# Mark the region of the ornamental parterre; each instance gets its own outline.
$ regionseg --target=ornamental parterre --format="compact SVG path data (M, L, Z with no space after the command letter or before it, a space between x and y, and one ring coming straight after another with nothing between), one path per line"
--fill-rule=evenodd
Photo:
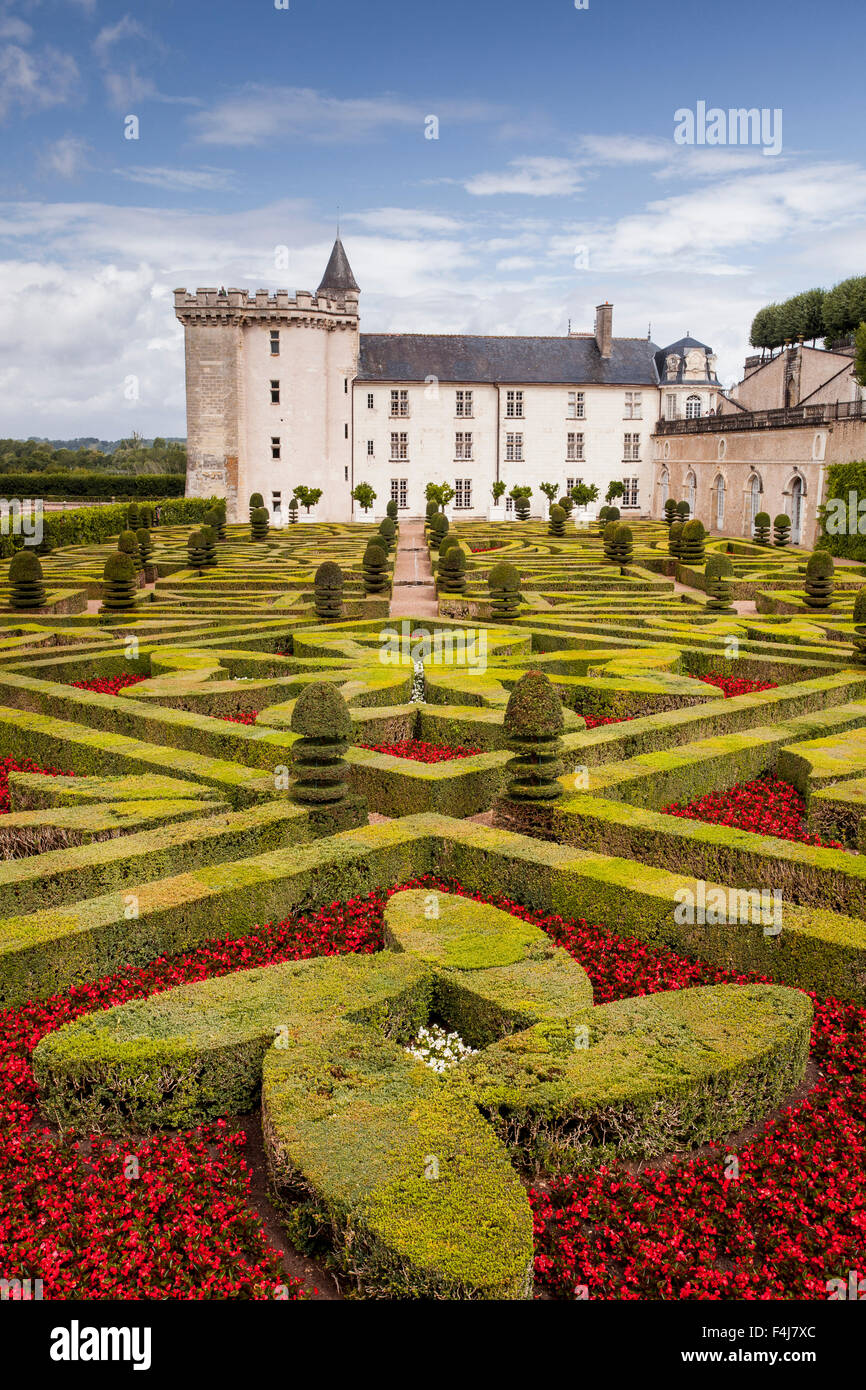
M490 522L456 519L275 526L257 494L228 525L219 500L178 499L153 514L104 507L76 543L62 529L8 581L0 657L0 1277L41 1280L44 1299L548 1298L569 1300L820 1300L866 1262L866 856L866 669L863 654L866 566L849 562L824 609L800 548L736 542L654 519L605 529L587 518ZM678 906L704 894L778 895L781 933L766 933L733 910L724 928L686 920ZM721 554L731 569L708 586L700 568ZM467 563L438 567L456 540ZM383 1142L360 1152L373 1123Z

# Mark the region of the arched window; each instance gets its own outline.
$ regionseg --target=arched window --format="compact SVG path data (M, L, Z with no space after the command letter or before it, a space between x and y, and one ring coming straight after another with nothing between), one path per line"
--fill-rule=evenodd
M690 395L686 401L686 419L692 419L699 418L702 413L701 399L699 395Z
M670 481L670 477L668 467L663 467L660 472L659 476L660 498L660 503L662 511L669 497Z
M688 501L690 510L690 516L694 518L696 507L696 494L697 482L695 472L691 470L687 473L686 482L686 500Z
M725 479L720 473L715 480L715 497L716 529L720 531L724 530L725 496Z
M799 477L795 477L792 482L791 489L791 528L790 539L793 544L801 543L802 523L803 480Z
M753 531L755 516L761 509L760 501L762 492L762 485L760 477L756 473L751 475L749 482L749 514L750 532Z

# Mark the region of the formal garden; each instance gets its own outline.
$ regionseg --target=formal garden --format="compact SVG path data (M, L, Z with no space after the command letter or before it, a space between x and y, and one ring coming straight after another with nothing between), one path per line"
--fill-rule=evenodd
M255 495L247 522L227 525L221 501L143 502L66 515L40 544L2 561L0 642L0 1034L4 1054L0 1164L0 1240L6 1277L39 1282L44 1299L284 1299L823 1300L866 1263L866 565L790 547L784 518L757 517L754 541L713 536L672 502L663 521L625 523L613 507L580 521L565 497L544 520L461 521L432 502L425 522L275 525Z

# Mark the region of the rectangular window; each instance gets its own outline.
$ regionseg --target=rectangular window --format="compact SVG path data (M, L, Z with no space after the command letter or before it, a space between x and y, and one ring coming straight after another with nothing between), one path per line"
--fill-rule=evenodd
M585 393L581 391L568 391L568 398L567 412L568 418L577 419L581 419L585 418Z
M471 418L473 414L472 398L473 394L471 390L456 390L456 416L463 418Z
M666 409L666 418L672 420L677 419L677 400L676 393L668 393L666 397L667 404Z
M455 436L455 460L471 460L472 456L472 434L467 432L457 432Z
M280 509L281 503L281 491L272 491L272 510L275 511Z
M406 432L396 433L391 433L391 460L402 460L408 459L408 437Z
M506 514L513 511L513 500L510 496L506 496Z
M638 419L642 418L642 392L636 391L625 391L625 399L624 414L626 419Z
M566 481L566 491L570 494L573 490L575 488L581 485L582 481L582 477L568 477Z
M470 479L455 479L455 498L454 503L455 509L466 509L471 507L471 488L472 484Z
M344 378L344 393L348 395L348 378Z
M624 448L623 457L624 461L640 461L640 434L625 433L624 438Z
M622 479L624 490L622 502L624 507L634 507L638 506L638 478L634 477L627 477Z
M280 459L281 455L280 437L271 437L271 451L272 459Z
M584 433L568 432L567 437L566 460L570 462L584 460Z
M408 390L392 389L390 394L391 396L391 417L408 417L409 413L409 395Z
M270 393L271 403L280 403L280 384L279 380L270 380Z
M270 355L275 356L280 355L280 334L279 330L270 330Z
M344 465L344 480L348 482L349 478L349 470L348 465Z
M349 430L348 423L344 423L344 438L348 440L349 434Z
M523 461L523 433L506 433L506 461Z
M507 390L506 395L506 416L513 418L523 418L523 390Z
M396 501L399 509L406 509L408 506L408 480L405 478L392 478L390 482L391 500Z
M368 392L367 395L367 409L374 409L374 396L372 392Z
M367 456L374 456L374 440L367 440Z

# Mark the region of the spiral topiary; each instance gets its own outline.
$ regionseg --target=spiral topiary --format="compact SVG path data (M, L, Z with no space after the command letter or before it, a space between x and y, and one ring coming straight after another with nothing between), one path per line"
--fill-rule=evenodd
M118 551L125 553L129 555L136 569L140 570L142 566L141 554L136 533L131 530L125 530L120 533L118 540Z
M430 543L431 547L434 551L438 551L442 540L449 530L449 521L445 513L439 512L432 519L430 529Z
M223 541L225 538L225 513L217 506L213 506L205 511L204 523L213 530L215 541Z
M613 548L614 544L614 540L619 524L616 520L611 520L606 523L602 535L604 557L608 562L613 563L614 559Z
M200 530L200 534L204 543L205 557L205 568L211 568L217 566L217 548L216 546L217 534L214 528L209 525L203 525Z
M764 546L769 546L770 542L771 524L771 518L767 512L761 511L754 516L754 538L757 543Z
M314 580L314 601L317 618L323 622L338 622L342 616L344 575L339 565L331 561L325 561L317 569Z
M41 563L31 549L26 548L16 552L10 563L9 578L11 589L10 603L13 610L24 610L42 608L46 602L46 594Z
M513 499L515 515L519 521L525 521L529 519L531 508L530 499L524 495Z
M128 529L132 531L136 531L141 523L140 520L140 513L138 504L133 500L128 507L126 520Z
M492 567L488 576L488 585L491 598L491 610L493 618L499 621L512 621L518 616L520 605L520 574L513 565L506 562L500 562Z
M570 517L574 506L574 499L567 493L558 499L558 504L565 512L567 518Z
M663 518L666 525L669 527L673 524L677 517L677 502L672 498L668 498L664 505L664 514Z
M394 549L396 533L396 525L392 518L386 516L380 523L376 537L376 543L378 544L389 553Z
M385 593L389 590L390 582L386 550L374 541L370 541L365 550L362 561L362 573L365 595Z
M705 548L706 534L702 523L696 519L685 522L682 529L680 551L680 560L684 565L693 566L703 565L705 560Z
M439 556L440 562L446 551L456 545L459 549L460 543L456 536L449 532L440 540L439 551Z
M153 507L149 504L144 503L139 505L138 520L138 524L139 528L152 529L154 521L154 512Z
M860 664L866 664L866 588L861 588L857 593L854 601L853 620L855 627L855 636L853 641L854 651L854 660Z
M669 554L679 560L681 554L683 523L678 521L672 523L669 529L668 540Z
M610 505L604 505L599 510L597 518L599 526L599 533L603 536L606 525L613 521L618 521L620 518L620 512L618 508Z
M776 547L783 548L790 544L791 521L787 514L778 514L774 520L774 542Z
M676 510L677 518L684 523L689 518L691 509L688 501L682 500L676 504Z
M251 536L252 541L258 542L267 540L269 531L269 512L263 505L252 509L250 514Z
M439 592L447 594L461 594L465 592L466 584L466 554L458 544L452 544L443 555L440 549L440 559L437 571L437 585Z
M256 492L251 495L249 500L250 518L252 524L254 511L264 507L264 502L262 494Z
M302 736L293 744L291 755L294 780L291 791L292 799L302 805L318 805L339 803L347 798L348 767L345 758L352 732L351 716L344 698L335 685L325 682L315 682L304 689L295 703L290 723L291 731Z
M549 534L555 537L565 537L565 524L567 515L565 509L560 505L553 505L550 509L548 526Z
M103 578L103 599L101 612L111 613L132 611L136 605L138 582L138 575L136 567L129 553L120 550L109 556L104 567Z
M562 747L560 736L564 728L564 718L561 702L548 677L539 671L528 671L516 684L509 698L504 718L507 747L514 754L506 766L507 799L533 803L546 803L561 797L563 790L559 779L566 769L561 759Z
M201 531L194 531L189 536L187 541L188 559L189 567L200 572L206 568L207 564L206 544L205 539Z
M136 533L136 536L143 565L147 565L153 552L153 543L149 529L145 526L140 526Z
M834 588L834 564L832 554L822 549L814 552L810 557L806 567L805 591L806 589L805 604L812 609L826 609L831 606Z
M727 579L733 572L733 566L726 556L714 552L707 559L705 569L707 600L707 608L713 612L728 613L735 611L731 603L732 591Z
M633 556L633 532L627 525L616 523L611 523L615 528L611 546L611 557L613 562L623 566L631 563Z

